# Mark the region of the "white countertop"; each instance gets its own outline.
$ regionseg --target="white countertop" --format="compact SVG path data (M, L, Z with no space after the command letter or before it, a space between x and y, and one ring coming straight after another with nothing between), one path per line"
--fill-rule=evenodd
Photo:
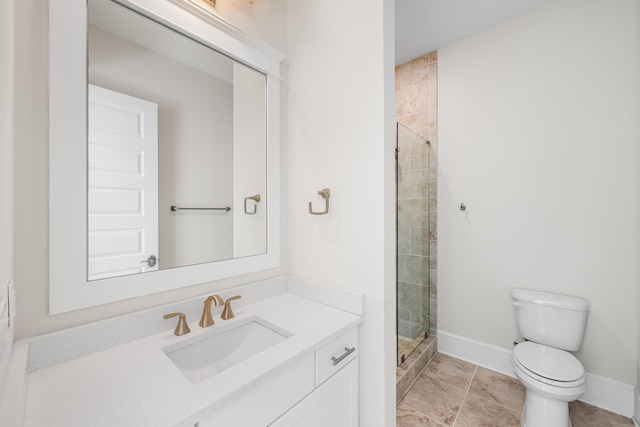
M24 382L26 389L24 400L24 426L160 426L193 425L202 417L211 413L224 402L239 396L246 390L285 369L294 361L309 354L347 329L362 322L363 317L290 293L283 293L261 301L234 307L235 318L226 321L214 314L216 324L208 328L201 328L198 324L199 318L188 318L191 333L178 337L173 334L174 322L168 322L166 330L97 352L59 363L26 374ZM163 352L164 347L205 334L209 334L216 328L226 327L254 315L289 332L292 336L254 356L212 377L195 384L190 383Z

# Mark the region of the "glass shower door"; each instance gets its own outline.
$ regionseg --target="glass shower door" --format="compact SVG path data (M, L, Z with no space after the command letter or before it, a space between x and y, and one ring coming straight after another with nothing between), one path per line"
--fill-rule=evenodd
M429 334L430 275L429 250L430 243L429 222L429 213L430 147L429 142L398 122L397 130L396 167L397 201L397 332L398 364L402 363Z

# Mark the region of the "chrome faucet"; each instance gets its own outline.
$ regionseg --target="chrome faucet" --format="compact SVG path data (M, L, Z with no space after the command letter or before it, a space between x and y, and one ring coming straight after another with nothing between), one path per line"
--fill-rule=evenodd
M207 298L204 302L204 307L202 315L200 320L199 325L204 328L212 325L215 323L211 312L211 305L213 301L216 306L223 305L223 300L217 295L212 295Z

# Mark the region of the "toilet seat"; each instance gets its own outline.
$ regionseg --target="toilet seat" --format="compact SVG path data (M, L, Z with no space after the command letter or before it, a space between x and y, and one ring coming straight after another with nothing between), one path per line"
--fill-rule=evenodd
M586 373L582 365L571 353L561 350L532 342L523 342L515 347L512 355L512 359L515 365L525 374L533 379L548 385L563 388L572 388L580 386L586 383Z

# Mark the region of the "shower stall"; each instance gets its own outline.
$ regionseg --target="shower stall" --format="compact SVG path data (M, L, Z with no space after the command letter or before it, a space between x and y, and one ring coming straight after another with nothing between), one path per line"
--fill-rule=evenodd
M396 163L397 213L397 333L398 365L402 363L430 333L430 244L435 232L430 225L430 191L431 171L430 167L431 147L429 141L398 122L397 129Z

